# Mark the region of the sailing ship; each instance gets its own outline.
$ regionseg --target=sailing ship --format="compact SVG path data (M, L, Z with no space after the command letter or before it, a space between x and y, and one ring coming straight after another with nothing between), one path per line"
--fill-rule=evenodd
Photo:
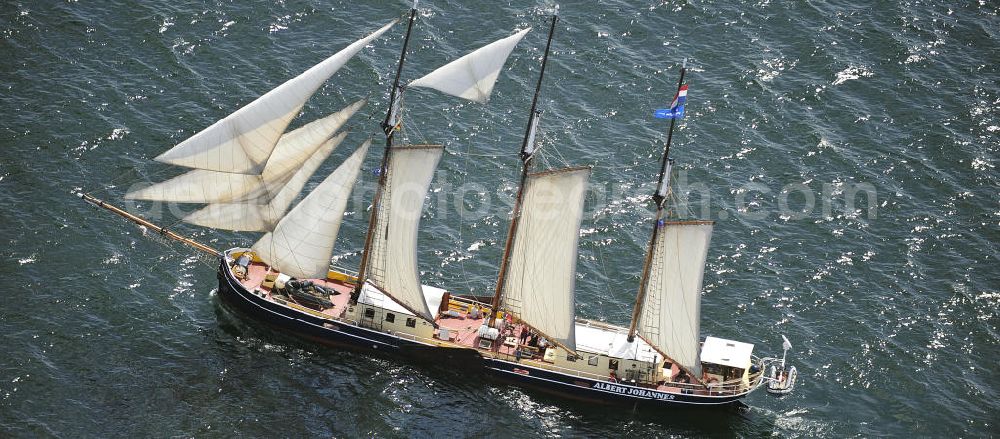
M700 297L703 272L713 223L705 221L671 221L666 204L670 189L669 134L655 199L657 212L630 327L577 318L574 308L577 250L590 166L535 170L536 134L541 118L538 103L558 16L553 14L520 152L521 172L494 295L486 299L420 283L417 234L424 200L443 151L441 144L396 144L402 126L403 94L422 87L485 104L508 57L530 28L489 44L404 85L401 79L417 8L409 10L405 36L381 129L385 139L359 269L330 268L333 249L351 191L372 141L365 141L295 206L291 206L313 174L347 135L340 128L366 102L362 100L291 131L285 132L311 95L357 52L393 27L394 20L158 156L157 161L193 169L179 176L126 194L126 198L206 205L181 220L198 226L265 233L252 247L217 250L81 192L81 199L218 258L219 297L251 318L320 343L386 352L401 357L461 363L518 383L578 399L664 405L725 405L743 398L769 380L763 372L775 359L754 357L752 344L711 337L700 340Z

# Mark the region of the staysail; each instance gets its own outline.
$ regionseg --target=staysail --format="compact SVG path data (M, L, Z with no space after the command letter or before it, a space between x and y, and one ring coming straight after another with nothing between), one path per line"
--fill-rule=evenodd
M132 191L125 195L125 199L134 199L186 203L227 203L241 201L249 201L265 203L273 198L303 164L357 111L366 103L362 99L333 114L311 122L281 136L267 164L260 175L241 174L197 169L148 187Z
M296 77L286 82L157 157L157 161L192 168L246 174L261 174L276 144L290 122L316 90L360 50L395 24L395 20L368 36L357 41Z
M700 344L700 303L704 269L713 227L713 221L665 221L661 227L654 243L649 275L645 287L645 298L638 324L638 333L696 377L701 377L701 366L699 358Z
M527 28L512 35L484 46L460 58L445 65L422 77L409 83L407 87L426 87L435 89L447 94L482 103L488 101L501 69L515 46L532 28Z
M589 166L546 171L529 174L525 183L521 216L512 243L502 295L504 307L525 322L571 349L575 349L575 285L578 241L587 183L591 172Z
M238 231L272 231L307 183L309 179L332 152L343 141L347 133L341 133L321 144L320 148L308 159L301 166L280 190L269 201L255 200L250 202L210 204L184 217L185 222L205 227Z
M371 141L366 141L363 145L279 221L273 232L267 233L251 247L269 265L279 268L282 272L298 278L316 278L323 279L327 277L333 248L347 203Z
M366 278L382 291L390 294L396 301L416 314L430 321L434 318L427 306L421 287L417 262L417 236L425 198L443 151L442 145L409 145L392 148L382 195L374 213L376 217L375 227L368 233L373 233Z

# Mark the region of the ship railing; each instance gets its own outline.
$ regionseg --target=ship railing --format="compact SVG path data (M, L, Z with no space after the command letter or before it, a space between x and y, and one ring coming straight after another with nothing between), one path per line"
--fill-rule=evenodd
M401 339L405 339L417 342L440 347L463 348L469 348L469 346L456 343L452 341L435 338L428 338L409 333L389 330L385 333Z
M707 386L697 384L670 382L665 383L666 386L684 391L718 396L742 394L756 387L760 382L763 371L759 371L749 375L747 382L741 378ZM528 360L521 360L528 365L539 368L578 377L606 381L610 381L609 376L591 373L562 367L540 361ZM657 387L655 383L629 380L620 380L616 383L646 388L653 388ZM510 361L516 360L515 356L506 353L492 352L494 356Z
M607 380L608 376L557 366L553 364L542 361L522 358L521 361L530 366L561 373L568 375L584 378L600 380ZM510 361L518 362L516 356L511 354L498 352L491 352L490 354L505 360Z
M461 302L469 304L472 304L480 306L489 306L489 304L481 302L471 299L465 297L461 297L456 295L452 295L449 299L457 302Z
M354 278L355 283L359 274L356 269L351 269L340 266L335 265L331 267L331 273L339 273L345 275L349 277Z
M663 384L669 387L679 388L683 391L687 391L719 396L730 395L737 395L747 393L751 391L761 384L762 380L767 378L764 375L764 363L759 359L753 363L758 364L758 370L747 375L746 381L742 377L718 383L709 383L706 385L686 383L668 382Z

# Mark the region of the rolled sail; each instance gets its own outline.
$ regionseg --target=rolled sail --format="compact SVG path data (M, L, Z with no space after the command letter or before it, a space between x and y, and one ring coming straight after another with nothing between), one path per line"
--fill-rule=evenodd
M360 50L395 24L396 19L368 36L353 43L344 49L196 134L157 157L157 161L192 168L244 174L260 174L268 161L276 144L290 122L299 112L305 103L326 80L336 72Z
M365 104L365 100L359 100L338 112L311 122L283 135L278 142L270 159L260 175L253 175L204 170L193 170L173 178L148 187L129 192L124 198L185 203L228 203L242 201L265 203L271 200L292 177L299 168L359 109Z
M393 148L387 168L386 181L377 210L373 214L377 215L375 227L370 233L374 233L371 245L366 276L371 283L416 314L432 322L434 318L427 305L422 291L417 260L417 236L425 198L444 149L439 145L410 145Z
M575 284L578 242L586 189L591 170L586 167L563 169L530 174L525 183L521 212L508 260L507 271L502 295L504 307L525 322L571 349L575 349Z
M700 301L705 263L714 223L710 221L684 221L680 222L665 222L659 231L654 246L644 304L638 325L639 334L696 377L702 376L699 357L700 345Z
M263 202L256 200L250 202L210 204L199 210L182 218L185 222L205 227L238 231L272 231L293 202L298 196L310 178L331 153L342 142L347 133L342 133L322 143L320 148L294 172L292 176L270 201Z
M326 278L334 245L347 203L371 141L367 141L279 221L273 231L266 234L252 246L253 250L268 264L289 275L300 278Z
M515 46L532 28L529 28L518 32L513 35L491 43L441 67L426 75L409 83L407 87L425 87L432 88L451 95L478 102L484 103L488 101L501 69Z

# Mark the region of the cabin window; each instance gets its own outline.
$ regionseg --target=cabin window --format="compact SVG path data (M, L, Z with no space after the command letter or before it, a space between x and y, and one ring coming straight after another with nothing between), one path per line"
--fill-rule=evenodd
M570 362L574 362L578 359L577 358L574 354L568 353L566 359L566 360Z
M416 324L416 319L414 318L407 318L406 325L408 327L415 328Z
M591 355L588 359L588 364L591 366L597 366L599 361L599 357L595 355Z
M375 316L375 310L372 308L366 308L365 311L365 317L371 319L373 319Z
M611 359L610 361L609 359L609 369L612 370L619 370L619 364L618 360Z
M385 321L390 323L394 322L395 316L393 313L387 313L385 317Z

